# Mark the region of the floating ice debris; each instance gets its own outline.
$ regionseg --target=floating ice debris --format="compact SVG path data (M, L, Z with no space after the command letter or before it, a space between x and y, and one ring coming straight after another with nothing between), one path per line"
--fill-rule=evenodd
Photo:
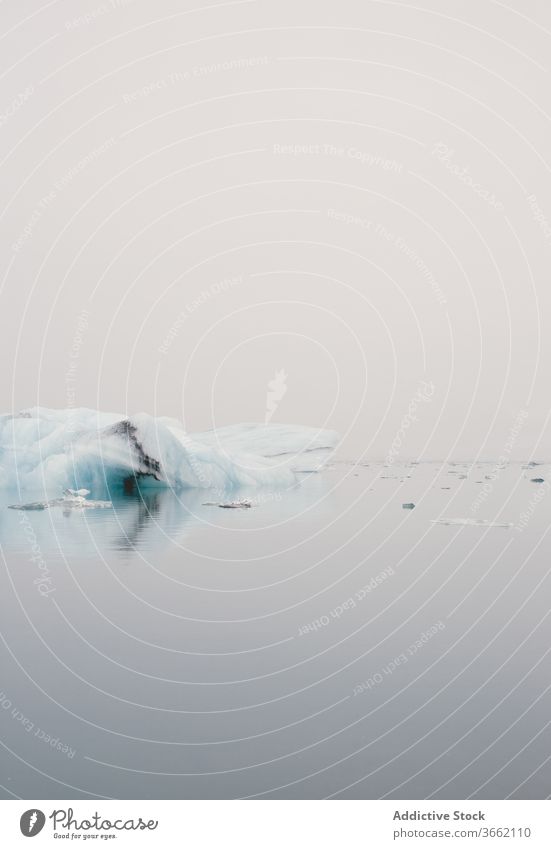
M512 523L495 523L488 520L469 518L438 518L430 521L434 524L451 525L460 525L469 526L488 527L503 528L507 529L512 527Z
M252 504L251 500L247 499L239 499L239 500L224 502L203 502L203 506L216 506L221 508L236 509L251 508Z
M539 477L537 478L535 478L531 479L531 482L538 483L538 484L543 483L545 482L543 478Z
M23 510L45 510L50 506L50 502L32 502L25 504L18 504L8 505L8 509Z
M65 506L84 506L88 503L86 501L86 496L90 494L90 491L86 489L73 490L68 488L63 490L63 498L54 500L50 502L50 506L54 506L58 503L62 504ZM89 502L90 504L95 502Z
M90 494L90 490L82 489L78 490L66 489L63 492L63 497L41 502L32 502L24 504L20 504L8 505L10 509L23 510L43 510L58 506L68 509L86 509L111 508L113 503L109 501L87 501L86 496Z
M415 508L415 504L411 502L407 503L403 503L402 506L403 509L407 509L410 510Z
M88 501L86 495L90 494L90 490L82 489L78 490L66 489L63 492L63 498L54 500L49 502L50 506L61 506L67 508L91 508L95 509L112 508L112 501Z

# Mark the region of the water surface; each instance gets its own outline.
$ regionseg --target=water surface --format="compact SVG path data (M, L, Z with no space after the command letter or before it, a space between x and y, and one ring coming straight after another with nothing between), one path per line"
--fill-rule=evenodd
M3 493L0 508L2 579L0 726L3 753L0 784L5 798L281 798L467 798L543 798L549 794L551 767L548 751L550 713L549 504L547 482L550 466L420 463L394 467L340 461L321 474L304 477L300 486L283 492L235 492L232 497L254 497L252 509L226 510L202 504L214 498L207 492L152 491L114 498L112 510L18 512L6 508L19 494ZM441 517L484 519L510 528L434 524Z

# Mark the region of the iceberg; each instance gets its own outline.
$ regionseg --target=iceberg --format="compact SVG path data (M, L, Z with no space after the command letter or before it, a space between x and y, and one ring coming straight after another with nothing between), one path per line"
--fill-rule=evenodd
M85 498L78 490L131 492L139 481L140 487L170 488L176 491L189 488L215 489L222 492L242 487L259 487L286 488L296 483L298 473L319 471L339 440L336 433L311 427L276 424L246 424L223 427L203 433L189 434L179 420L140 413L128 416L85 409L55 410L36 406L14 415L0 415L0 488L26 490L67 491L64 497Z

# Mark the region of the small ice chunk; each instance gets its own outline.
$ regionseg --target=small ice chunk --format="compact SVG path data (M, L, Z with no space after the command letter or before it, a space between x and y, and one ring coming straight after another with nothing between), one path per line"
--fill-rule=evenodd
M442 517L442 518L431 520L432 524L453 525L473 526L482 527L488 527L503 528L507 529L512 527L512 523L502 523L492 522L489 520L469 518L446 518Z
M250 500L246 499L241 499L239 500L226 502L222 502L218 504L219 507L224 508L236 509L243 508L251 508L252 504Z
M223 502L212 501L202 502L202 506L216 506L222 508L234 509L245 508L251 508L252 504L251 500L247 499L240 499L238 500Z
M111 501L100 501L88 500L82 497L77 497L73 498L67 498L59 499L56 504L65 508L76 509L103 509L110 508L113 506ZM53 503L51 506L55 506Z

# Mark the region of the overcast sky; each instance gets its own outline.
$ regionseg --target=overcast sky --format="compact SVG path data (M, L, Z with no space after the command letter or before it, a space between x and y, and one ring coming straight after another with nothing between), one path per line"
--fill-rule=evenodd
M404 457L549 457L550 317L551 201L548 31L551 27L551 8L541 2L503 4L426 0L421 11L412 3L263 0L217 4L96 0L27 1L2 5L0 132L2 190L0 299L1 335L0 407L7 412L27 406L81 406L182 417L191 432L238 421L266 421L269 392L277 394L270 420L334 428L343 434L342 457L385 457L397 438Z

